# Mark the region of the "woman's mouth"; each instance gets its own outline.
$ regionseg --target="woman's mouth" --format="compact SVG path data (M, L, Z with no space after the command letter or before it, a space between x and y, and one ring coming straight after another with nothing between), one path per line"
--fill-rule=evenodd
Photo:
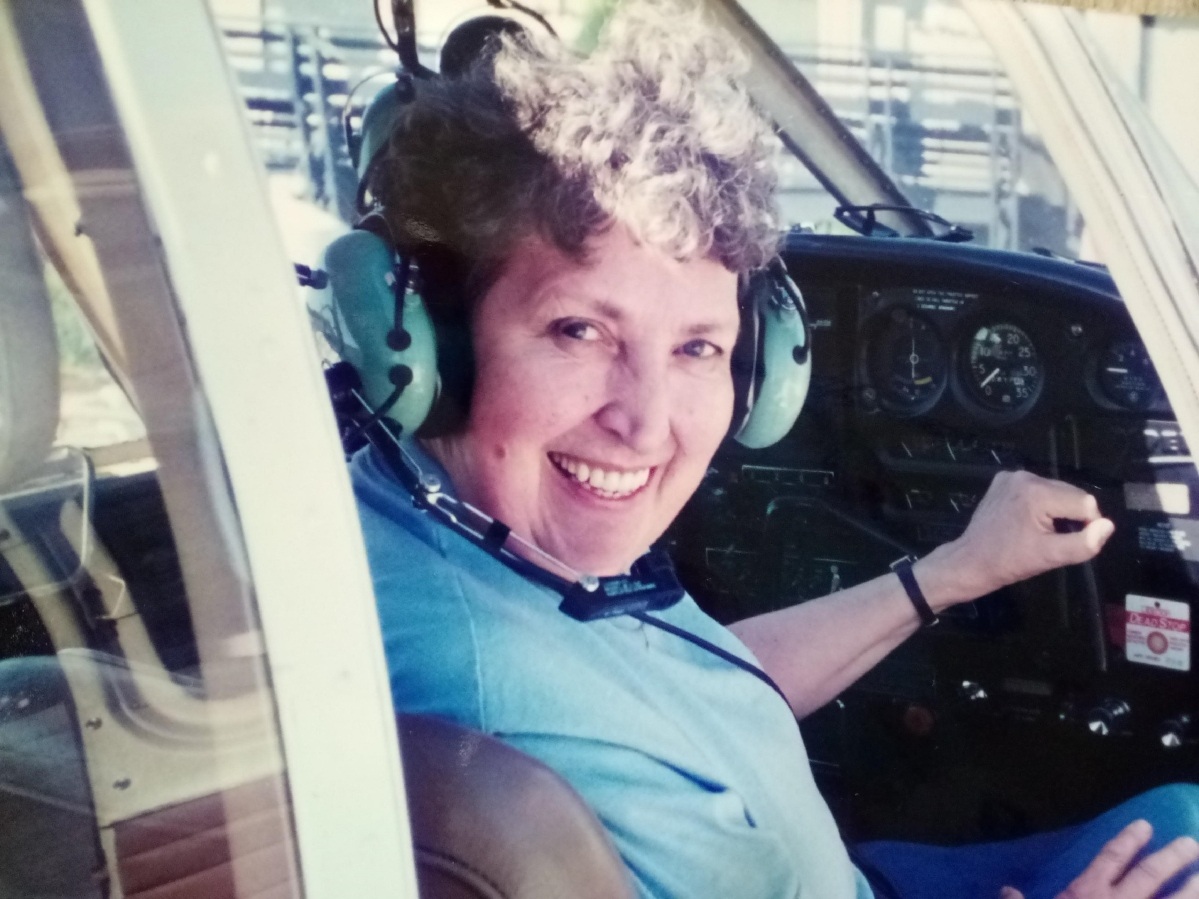
M553 465L563 474L580 486L599 497L606 499L624 499L638 492L647 484L653 469L646 468L624 471L605 469L579 459L552 451L548 456Z

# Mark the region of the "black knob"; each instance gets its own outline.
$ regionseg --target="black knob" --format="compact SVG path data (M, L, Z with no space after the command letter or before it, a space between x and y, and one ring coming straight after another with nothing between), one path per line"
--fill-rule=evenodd
M1088 712L1086 719L1087 729L1098 736L1106 737L1120 730L1127 720L1131 712L1130 706L1122 700L1109 698L1103 700Z
M1167 749L1176 749L1193 740L1194 736L1194 722L1191 715L1185 714L1180 714L1162 722L1158 732L1159 739L1162 746Z

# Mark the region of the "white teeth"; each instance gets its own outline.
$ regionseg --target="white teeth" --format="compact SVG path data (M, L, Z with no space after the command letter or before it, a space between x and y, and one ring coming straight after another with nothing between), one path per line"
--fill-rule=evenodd
M574 480L609 498L616 498L629 495L642 487L648 482L651 472L650 468L621 472L594 468L582 461L556 453L550 453L550 458L559 469L571 475Z

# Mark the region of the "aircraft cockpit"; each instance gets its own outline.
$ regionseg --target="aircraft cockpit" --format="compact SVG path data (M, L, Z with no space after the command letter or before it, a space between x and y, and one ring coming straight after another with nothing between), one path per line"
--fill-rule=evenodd
M328 382L339 355L370 368L329 308L329 247L352 231L370 205L363 184L402 93L443 69L446 38L488 15L491 28L551 33L585 53L608 12L607 3L191 0L152 8L132 0L0 0L0 550L0 896L438 896L413 821L440 810L416 767L477 746L468 737L396 723L346 457L412 383L385 378L372 407L344 407L361 382ZM774 128L783 223L778 256L802 297L811 376L799 420L767 449L726 441L659 546L700 608L723 624L853 587L960 535L997 472L1023 470L1083 487L1117 527L1103 553L949 610L800 726L813 772L845 838L955 843L1010 838L1069 824L1160 783L1195 780L1199 726L1191 611L1199 597L1199 481L1192 449L1199 437L1198 169L1181 152L1189 136L1162 89L1199 43L1196 17L1084 13L1032 2L883 0L807 0L799 5L708 0L711 18L746 52L750 94ZM601 834L590 847L602 868L612 855ZM1130 68L1111 55L1137 44L1137 66ZM462 787L492 798L490 780Z

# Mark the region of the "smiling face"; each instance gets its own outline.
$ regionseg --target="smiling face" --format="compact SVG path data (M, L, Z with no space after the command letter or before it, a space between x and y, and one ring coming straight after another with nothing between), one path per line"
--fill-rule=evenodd
M738 329L735 276L712 259L681 262L634 242L624 229L617 225L588 243L589 259L581 265L538 239L521 243L477 308L471 325L477 371L469 420L462 434L429 442L430 451L446 466L460 497L505 523L516 533L579 571L602 575L621 573L662 534L698 485L729 425L733 400L729 360Z

